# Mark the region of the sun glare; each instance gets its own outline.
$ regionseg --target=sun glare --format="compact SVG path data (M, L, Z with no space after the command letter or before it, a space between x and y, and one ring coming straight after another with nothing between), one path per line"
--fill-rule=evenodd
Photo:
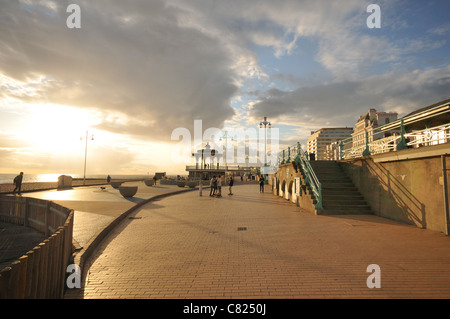
M74 152L79 150L80 146L80 138L85 137L85 133L89 126L95 124L95 119L88 111L71 107L56 105L30 105L28 114L23 126L24 128L20 134L22 138L28 141L36 151L45 152Z

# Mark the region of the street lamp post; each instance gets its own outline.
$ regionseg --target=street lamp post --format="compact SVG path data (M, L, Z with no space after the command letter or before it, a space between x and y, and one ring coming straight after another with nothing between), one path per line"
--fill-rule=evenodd
M264 117L264 119L259 125L260 128L264 128L265 138L264 143L265 143L264 162L264 183L266 184L268 183L267 178L267 174L265 173L267 164L267 158L266 160L267 150L267 138L266 134L267 128L271 129L271 124L268 120L267 122L267 117Z
M227 144L228 138L230 138L227 131L226 130L223 136L219 138L219 141L225 140L225 151L223 157L224 157L225 173L225 180L227 177L228 168L227 163ZM231 141L234 141L234 139L231 135Z
M225 171L227 171L227 158L226 160L227 152L227 144L228 138L231 138L231 141L234 141L234 138L229 136L227 131L226 130L223 136L219 138L219 142L220 141L224 140L225 142L225 153L224 157Z
M86 132L85 141L85 155L84 166L84 170L83 185L85 185L86 173L87 155L87 148L89 135L87 130ZM91 140L94 140L94 138L92 134L91 136ZM84 139L82 138L84 137L80 137L80 140Z

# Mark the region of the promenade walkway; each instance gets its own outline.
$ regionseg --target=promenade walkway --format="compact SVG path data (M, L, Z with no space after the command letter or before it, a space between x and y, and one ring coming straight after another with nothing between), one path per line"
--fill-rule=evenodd
M182 189L174 185L166 185L146 186L144 182L135 181L122 183L128 186L138 186L138 193L133 198L125 198L120 194L118 189L114 189L110 185L94 186L85 186L62 190L55 189L25 193L21 196L50 200L68 208L74 209L74 218L73 241L79 254L83 254L89 249L95 249L93 242L105 228L112 227L118 218L138 204L160 195L178 192L182 190L189 191L189 188ZM0 223L0 269L8 266L11 262L27 252L44 239L44 235L30 228L6 223Z
M449 238L443 234L402 224L372 215L348 216L316 216L301 210L292 203L268 193L259 193L259 185L234 186L234 196L227 196L225 188L223 198L211 198L206 191L201 198L196 191L165 198L142 206L117 225L99 245L87 264L89 268L83 288L67 290L65 298L153 298L157 299L252 298L450 298L450 253ZM381 288L368 289L367 283L367 266L375 263L380 267Z
M126 182L121 185L128 186L138 186L138 191L136 195L131 198L125 198L120 194L118 189L115 189L109 185L80 187L62 190L52 190L28 193L24 193L23 196L50 200L63 206L74 209L74 231L73 236L76 243L82 248L86 246L93 238L96 234L112 221L137 204L158 195L175 192L181 189L174 185L166 185L146 186L144 182L137 181L135 182Z

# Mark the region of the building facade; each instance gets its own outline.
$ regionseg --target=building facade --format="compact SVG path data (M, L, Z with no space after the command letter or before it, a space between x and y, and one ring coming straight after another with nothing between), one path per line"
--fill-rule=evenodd
M353 128L343 127L338 128L322 128L316 131L311 132L311 134L307 141L307 151L310 156L310 159L321 160L328 160L335 157L330 152L336 153L335 149L332 151L330 144L351 137L353 132Z
M386 131L381 134L374 134L374 129L393 122L397 120L398 113L394 112L378 112L374 109L370 109L367 113L361 115L355 125L354 131L352 134L353 147L359 147L365 146L366 142L366 133L367 131L368 143L396 134L398 134L398 130Z

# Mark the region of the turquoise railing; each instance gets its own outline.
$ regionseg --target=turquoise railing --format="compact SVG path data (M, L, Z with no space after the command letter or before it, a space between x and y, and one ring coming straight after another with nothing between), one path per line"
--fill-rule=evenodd
M408 148L426 146L450 142L450 123L441 123L438 118L447 116L450 111L450 103L447 101L425 110L397 120L393 122L378 127L369 131L364 131L359 134L353 134L353 136L339 142L339 160L354 158L400 150ZM424 123L426 127L422 129L405 129L409 127L420 122ZM434 122L440 123L435 126L428 125Z
M322 202L322 186L315 173L310 163L307 153L301 148L301 144L299 142L292 146L291 146L279 153L279 163L284 164L288 163L295 162L302 171L305 177L305 182L310 188L316 201L315 209L323 209Z
M370 155L406 149L406 148L419 147L446 143L450 142L450 99L447 99L425 109L390 123L378 127L369 131L364 131L359 134L353 134L352 137L339 141L339 160L362 157ZM322 186L310 164L308 154L301 147L300 142L283 150L279 154L278 159L279 165L294 162L301 168L305 176L305 181L309 186L316 200L316 209L322 209Z

